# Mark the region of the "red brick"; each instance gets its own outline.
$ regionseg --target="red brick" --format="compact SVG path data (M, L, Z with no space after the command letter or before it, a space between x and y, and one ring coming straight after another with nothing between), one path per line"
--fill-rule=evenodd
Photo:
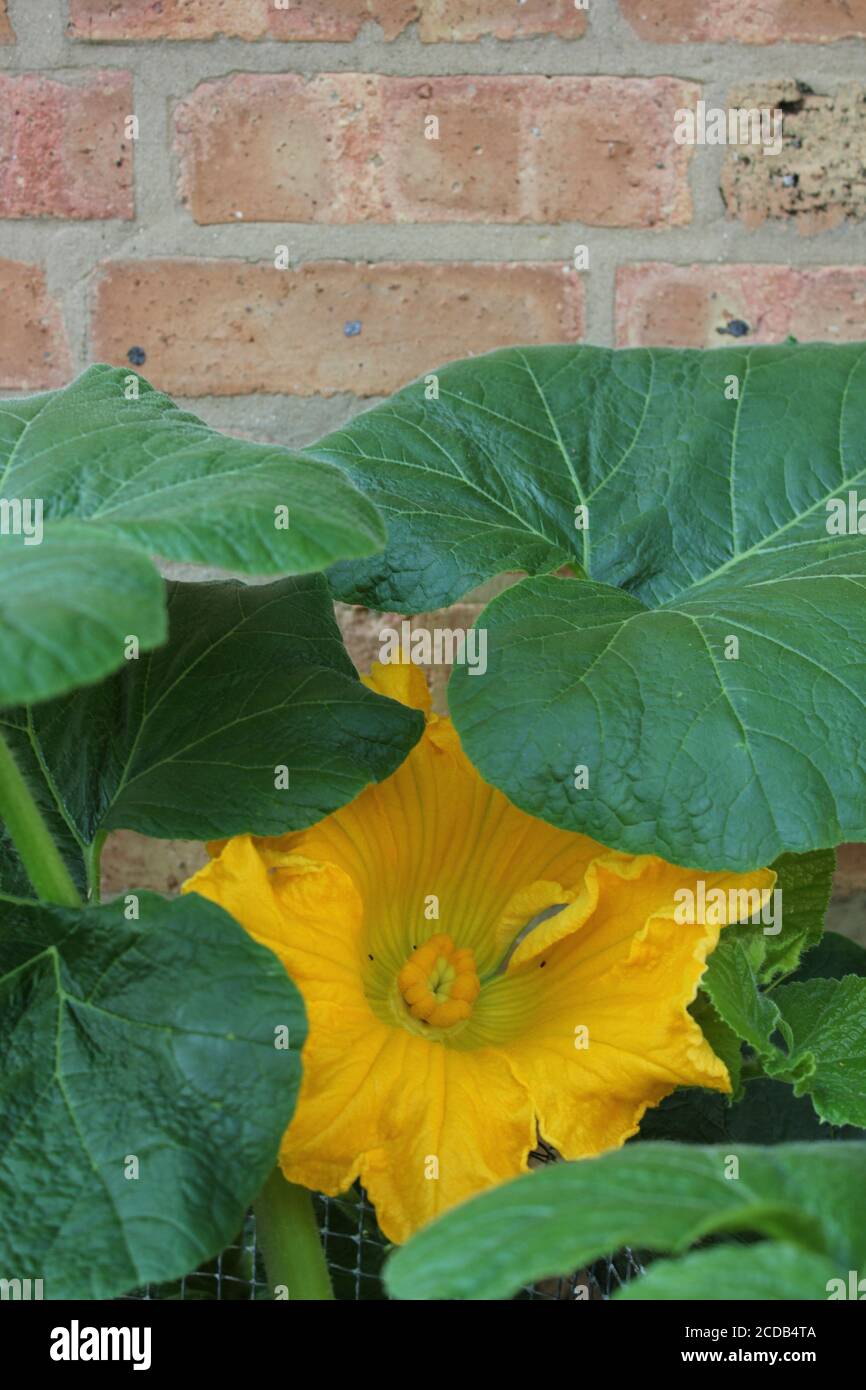
M573 0L474 0L330 0L291 0L286 10L276 10L273 0L70 0L70 35L87 40L208 39L222 35L251 40L268 37L289 41L316 41L345 42L354 40L367 22L379 25L386 40L393 40L415 21L423 42L471 41L487 35L506 40L552 33L564 38L577 38L585 31L586 13L575 9Z
M356 38L365 24L373 22L379 25L386 40L393 40L411 23L417 19L425 0L343 0L340 4L324 3L320 0L296 0L287 11L269 10L268 25L271 37L287 41L350 41Z
M245 75L204 83L177 109L177 144L181 167L181 191L198 222L260 221L371 222L553 222L573 219L600 226L664 227L688 224L692 214L687 172L692 149L674 144L674 110L695 104L700 88L673 78L632 79L600 77L383 77L366 74L325 74L306 82L299 75ZM439 120L439 139L425 139L425 120L433 115Z
M133 216L132 147L124 138L124 119L133 111L132 82L127 72L88 73L80 83L63 83L38 74L0 75L0 217L129 218Z
M358 75L313 77L309 82L296 74L260 76L245 74L200 85L176 113L177 146L181 159L181 192L199 223L228 222L242 218L261 221L334 222L361 221L375 216L380 203L375 184L379 174L368 153L378 143L378 132L369 128L379 120L378 77Z
M157 39L196 40L225 35L253 40L267 33L267 12L271 7L270 0L70 0L68 33L72 38L97 41Z
M642 39L661 42L735 42L753 44L767 44L784 41L824 43L846 38L866 36L866 0L759 0L681 0L619 0L621 11Z
M0 44L7 44L15 42L15 35L8 16L8 9L7 0L0 0Z
M230 395L257 392L329 395L346 391L361 395L384 394L451 359L519 342L576 341L581 336L583 292L579 276L557 264L357 264L335 261L306 264L288 271L231 260L189 260L103 263L97 285L93 310L92 358L125 366L132 345L145 350L142 374L162 388L176 395ZM361 331L347 334L346 326L358 324Z
M380 25L386 39L392 39L419 16L420 0L330 0L291 0L286 10L276 10L274 0L70 0L70 34L76 38L101 41L152 39L189 40L224 36L252 40L264 38L305 41L352 41L366 24L373 21Z
M0 302L3 306L3 332L0 336L0 389L18 391L47 389L63 385L72 374L71 359L60 306L47 292L44 270L40 266L0 259Z
M781 342L790 335L799 340L856 341L866 338L866 266L834 266L796 269L783 265L711 264L675 265L663 263L643 263L623 266L618 270L616 288L617 345L627 347L644 345L710 348L735 344ZM748 326L748 333L739 337L729 334L730 325L737 321Z

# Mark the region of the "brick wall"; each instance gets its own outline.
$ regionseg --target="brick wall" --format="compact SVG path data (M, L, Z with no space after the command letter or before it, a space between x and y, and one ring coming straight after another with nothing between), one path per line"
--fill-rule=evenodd
M753 340L866 337L866 0L587 0L586 11L570 0L0 0L0 392L56 386L93 359L128 362L218 426L300 444L442 360L520 340L719 345L732 335ZM676 143L676 112L698 105L781 110L781 149Z

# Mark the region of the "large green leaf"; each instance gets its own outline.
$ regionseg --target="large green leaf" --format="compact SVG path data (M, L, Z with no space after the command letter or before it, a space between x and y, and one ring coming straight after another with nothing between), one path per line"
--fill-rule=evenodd
M391 1294L406 1299L458 1298L499 1299L538 1279L566 1274L622 1246L678 1254L711 1233L754 1232L823 1258L812 1262L815 1283L810 1297L825 1300L825 1261L841 1279L866 1262L866 1142L837 1144L794 1144L765 1148L741 1145L733 1155L729 1148L663 1144L636 1144L598 1158L554 1165L521 1177L466 1202L425 1228L391 1258L385 1270ZM740 1252L747 1269L751 1245ZM733 1176L732 1156L738 1160L738 1176Z
M309 825L356 796L366 784L390 776L422 733L423 715L370 691L359 679L342 642L323 575L286 578L266 586L246 586L235 581L168 585L169 643L141 656L103 683L28 709L5 712L0 726L43 803L53 803L52 825L65 827L64 842L84 854L100 832L124 827L157 837L203 839L242 833L277 834ZM14 896L29 896L11 853L0 844L0 889Z
M386 608L429 609L504 569L525 569L532 575L494 600L478 622L488 633L488 670L483 679L458 666L450 686L451 709L467 753L485 777L526 811L625 851L656 853L683 865L746 869L778 857L866 837L865 752L858 736L866 703L866 535L828 535L828 503L866 483L866 349L861 345L790 345L699 351L640 349L618 352L585 346L509 349L438 372L437 400L418 382L315 446L314 456L339 463L382 509L389 528L389 546L379 559L332 570L336 592ZM569 560L590 580L558 579L548 573ZM588 507L589 527L575 530L575 508ZM589 786L575 785L575 766L589 768Z
M813 1300L825 1296L830 1281L839 1277L838 1268L827 1256L804 1250L776 1241L766 1241L747 1246L729 1245L693 1252L680 1258L655 1262L641 1278L632 1281L612 1295L619 1300L687 1300L691 1301L748 1300L774 1301L785 1300Z
M136 633L144 649L164 641L166 629L162 580L148 557L129 544L79 524L68 523L39 546L10 545L0 534L0 707L74 687L83 671L95 677L116 667L122 658L124 635Z
M176 1278L219 1251L240 1227L245 1209L271 1169L296 1099L306 1027L302 999L274 955L257 944L221 909L194 894L172 902L144 893L137 895L139 920L126 920L132 905L123 902L81 911L0 905L0 1030L4 1062L0 1093L0 1265L6 1275L43 1279L45 1298L112 1298L143 1282Z
M155 646L163 637L162 592L146 558L150 555L230 569L254 576L317 570L340 558L370 555L382 547L385 532L374 507L353 488L339 469L288 450L220 435L129 371L95 365L62 391L0 402L0 498L10 503L41 502L45 523L40 545L19 534L0 534L0 706L43 699L96 680L122 665L126 634L137 634L142 648Z

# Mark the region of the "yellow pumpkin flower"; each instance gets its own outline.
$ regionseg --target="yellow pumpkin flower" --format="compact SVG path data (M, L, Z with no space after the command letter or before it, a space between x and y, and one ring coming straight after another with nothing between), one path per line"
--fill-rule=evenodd
M581 835L557 829L522 812L481 779L464 754L450 720L432 715L424 676L413 666L377 666L367 684L427 712L426 732L396 773L309 829L270 840L241 835L211 849L216 857L184 886L219 904L280 958L304 996L309 1023L298 1106L281 1145L280 1164L287 1179L334 1196L360 1176L386 1236L399 1243L448 1207L524 1170L540 1135L569 1160L617 1147L636 1132L645 1111L681 1084L730 1090L729 1074L688 1012L727 910L703 913L716 923L681 923L675 893L771 889L776 875L767 869L746 876L681 869L654 857L621 855Z

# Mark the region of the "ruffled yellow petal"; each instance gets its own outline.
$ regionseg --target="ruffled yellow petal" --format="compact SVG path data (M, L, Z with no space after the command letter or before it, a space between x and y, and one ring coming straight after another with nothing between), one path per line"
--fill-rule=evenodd
M508 903L495 928L496 950L504 956L515 943L519 934L538 915L548 912L558 912L571 904L577 894L577 890L564 888L562 884L549 880L539 880L517 890Z
M730 1090L726 1068L712 1051L688 1011L721 928L719 924L681 923L675 920L675 893L684 886L696 891L697 874L651 858L619 859L600 859L590 872L597 878L597 906L578 931L551 944L496 984L476 1009L478 1033L489 1043L497 1037L515 1072L532 1094L542 1135L567 1158L577 1158L617 1146L637 1130L642 1114L680 1084ZM769 869L746 875L709 874L702 876L707 887L770 889L776 877Z
M643 1114L680 1084L730 1091L727 1069L710 1048L686 1007L696 993L710 941L696 928L682 928L658 918L634 944L627 960L603 976L595 990L575 996L569 1005L561 999L552 1013L540 1006L522 1039L503 1045L515 1072L532 1094L542 1135L566 1158L576 1159L619 1146L637 1131Z
M391 1241L403 1242L416 1230L455 1204L524 1170L529 1153L537 1141L533 1106L525 1088L516 1081L503 1055L488 1049L458 1052L398 1030L377 1067L377 1084L388 1089L387 1099L380 1109L386 1131L380 1148L364 1157L360 1176L375 1206L380 1227Z
M598 878L591 863L580 888L567 888L556 882L542 880L521 889L512 897L496 928L497 947L505 954L512 948L506 958L506 968L510 973L535 956L547 950L559 940L575 931L585 923L595 908L598 895ZM538 918L542 918L534 925L530 925Z
M379 1142L378 1115L375 1103L377 1058L389 1039L389 1031L372 1012L363 987L362 904L354 885L341 868L278 852L246 835L228 841L222 853L184 885L184 892L195 891L228 910L254 938L274 951L302 992L307 1015L308 1035L302 1051L303 1075L296 1111L281 1146L280 1161L287 1178L332 1194L345 1190L357 1176L362 1152Z
M653 856L626 856L602 851L589 866L575 905L581 909L578 921L582 928L581 941L572 943L571 953L557 955L557 962L576 961L582 971L591 964L594 975L625 955L635 934L654 916L674 916L681 891L687 889L699 906L701 891L714 907L707 915L709 925L718 928L739 917L728 912L730 891L754 890L756 903L771 889L776 877L769 868L742 875L714 872L700 873L670 864ZM558 918L554 918L529 934L511 962L511 971L549 950L551 945L570 934L566 928L557 930ZM725 898L718 915L714 917L716 893Z
M284 1136L278 1157L283 1174L292 1181L333 1196L347 1190L362 1171L366 1152L374 1151L380 1143L381 1107L387 1097L382 1070L396 1034L367 1012L355 1011L321 1002L307 1003L309 1035L303 1051L303 1078L295 1114Z

